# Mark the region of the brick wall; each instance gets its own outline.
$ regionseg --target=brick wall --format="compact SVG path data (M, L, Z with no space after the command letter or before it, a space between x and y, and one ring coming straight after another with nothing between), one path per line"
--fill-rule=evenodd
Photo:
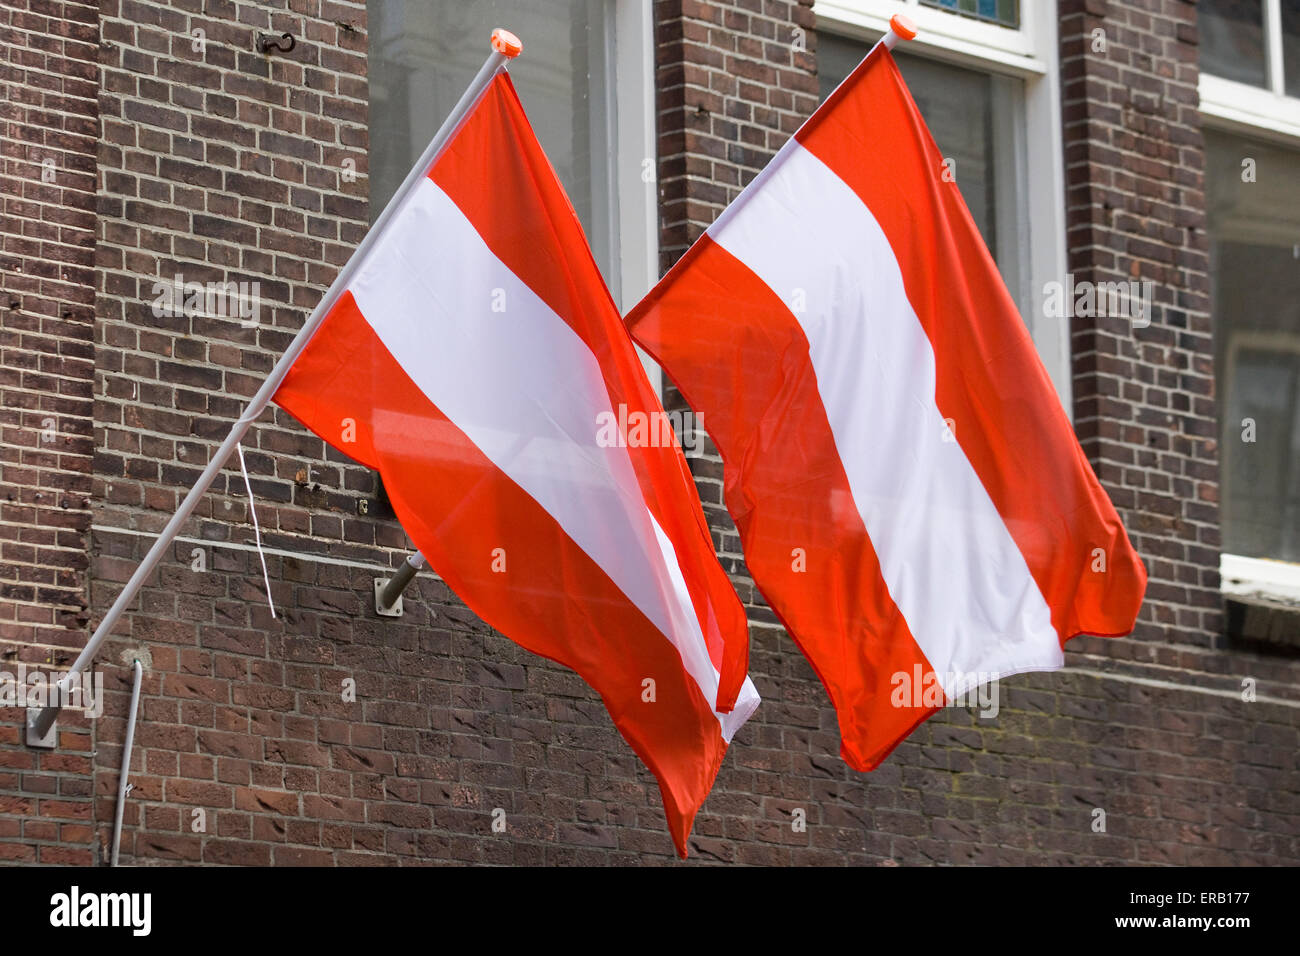
M102 5L101 239L96 251L98 326L93 604L105 609L142 553L134 533L158 531L365 231L368 221L365 3L142 2L107 0ZM99 729L96 819L101 847L108 846L123 731L127 666L137 655L149 663L135 765L142 772L128 818L148 834L147 858L270 863L268 845L253 853L237 838L266 839L274 830L242 830L212 793L238 783L238 806L256 805L253 783L268 792L285 786L286 767L273 765L276 753L290 763L317 742L262 745L282 723L286 697L261 685L271 677L248 659L258 655L273 672L283 673L281 638L323 626L309 606L295 605L290 587L276 583L280 620L271 621L258 575L205 543L252 540L243 482L233 459L190 521L189 533L204 545L179 546L180 565L163 567L158 579L173 586L147 592L101 656L115 670L114 695ZM334 455L282 413L271 410L243 443L262 528L270 548L313 551L353 562L381 541L394 548L405 542L399 528L363 513L376 492L374 475ZM160 315L156 303L177 275L186 283L239 283L243 313L218 300ZM297 40L289 53L262 53L255 47L259 34L285 32ZM182 835L206 835L217 847L190 855ZM196 834L192 809L213 811L212 825Z
M1079 427L1087 449L1150 563L1154 588L1138 640L1082 643L1067 672L1004 680L996 719L953 708L924 724L873 774L855 774L840 761L835 717L812 671L753 590L721 499L721 464L713 453L693 463L721 554L750 613L753 674L765 704L739 735L695 828L694 860L750 863L1298 863L1300 815L1292 769L1300 733L1300 675L1295 661L1218 647L1212 426L1205 269L1195 114L1181 99L1195 89L1194 24L1188 3L1062 1L1072 267L1079 279L1160 268L1160 310L1146 338L1107 324L1074 328ZM373 474L338 457L284 415L268 411L246 441L277 617L267 609L240 476L229 466L101 656L107 711L48 753L20 746L21 711L0 713L0 859L107 859L132 660L146 671L122 851L126 863L630 863L673 859L654 781L618 735L600 701L576 676L491 632L427 572L414 583L400 621L373 615L370 582L401 558L408 543L377 497ZM82 306L94 298L94 526L88 546L90 615L96 620L360 235L368 216L365 3L103 2L84 22L101 21L98 234ZM811 2L655 0L663 268L668 268L817 104ZM156 283L180 273L186 281L259 282L257 324L221 316L155 314ZM53 618L53 637L3 632L22 647L77 647L85 632ZM22 389L22 356L4 340L4 387L47 401L50 388ZM258 30L293 31L297 49L266 58L252 48ZM1111 58L1099 60L1079 45L1097 20L1109 31ZM90 316L56 339L54 351L86 342ZM1160 160L1179 184L1177 201L1160 194ZM17 240L6 195L5 257ZM1242 701L1241 678L1257 678L1257 700ZM23 528L5 515L0 548ZM807 831L792 828L794 809L806 811Z
M814 57L812 0L738 0L734 2L703 2L699 0L654 0L661 262L664 272L669 268L818 105L818 89Z
M1196 4L1184 0L1060 0L1060 36L1069 266L1078 281L1149 280L1154 283L1154 308L1147 329L1121 318L1073 319L1071 327L1075 430L1150 571L1147 598L1133 639L1115 642L1082 639L1067 660L1104 669L1118 680L1182 685L1151 692L1159 710L1200 693L1202 710L1190 726L1165 714L1138 713L1123 733L1165 744L1167 730L1205 729L1198 748L1151 753L1139 763L1161 789L1215 783L1216 800L1200 808L1200 820L1181 834L1178 850L1189 853L1193 833L1210 859L1234 859L1233 851L1263 847L1283 858L1295 858L1297 795L1284 770L1289 760L1272 745L1295 740L1295 702L1300 673L1292 652L1228 645L1219 576L1218 448L1204 159L1198 94L1199 66ZM1272 704L1241 700L1256 685ZM1218 721L1242 721L1234 732Z
M0 174L4 216L0 231L0 670L17 675L20 665L48 671L83 642L87 611L87 537L91 521L95 162L97 146L97 9L92 3L19 1L0 4L0 113L4 130ZM29 751L23 744L24 711L0 707L0 861L81 862L90 860L90 735L85 720L72 714L65 722L58 752Z
M368 221L365 3L294 2L288 5L246 2L168 3L123 1L102 3L103 67L100 221L103 235L95 251L98 292L96 524L159 529L365 231ZM268 413L244 444L262 526L272 532L373 546L379 525L358 519L358 501L375 490L366 470L324 457L324 445L281 414ZM256 308L256 319L207 306L159 316L155 304L177 275L187 283L237 283L250 292L236 301ZM227 471L197 513L215 519L204 534L242 534L247 517L239 473ZM253 45L262 32L292 32L298 43L291 53L262 55ZM345 173L348 159L358 175Z
M1116 504L1151 573L1141 633L1168 642L1210 647L1223 630L1219 590L1218 469L1213 340L1210 313L1203 146L1199 122L1196 6L1181 0L1131 4L1094 0L1065 0L1060 9L1070 268L1081 282L1154 281L1155 305L1149 328L1137 328L1124 317L1075 319L1071 328L1076 426L1083 446Z
M1295 688L1300 671L1284 650L1260 654L1227 645L1219 585L1218 436L1207 229L1204 151L1197 90L1199 74L1196 5L1179 0L1139 4L1102 0L1062 0L1061 33L1069 263L1077 279L1100 282L1136 279L1153 281L1155 302L1150 327L1141 328L1124 318L1074 319L1071 326L1076 426L1081 441L1149 568L1150 582L1135 641L1104 642L1107 656L1187 673L1263 675L1279 688ZM1082 648L1102 654L1102 641Z

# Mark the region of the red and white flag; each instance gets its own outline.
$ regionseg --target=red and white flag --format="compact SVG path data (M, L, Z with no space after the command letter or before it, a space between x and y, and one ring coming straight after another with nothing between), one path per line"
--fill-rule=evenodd
M275 401L342 453L379 471L403 527L437 573L482 619L524 647L572 667L601 695L619 731L658 778L672 838L682 856L693 819L713 783L727 744L759 702L747 676L747 622L717 557L692 479L677 441L629 442L609 422L660 423L664 414L586 244L580 225L523 112L507 73L497 74L438 160L393 216L349 286L276 393Z
M658 359L705 421L725 461L725 492L753 578L815 669L839 714L843 758L858 770L874 768L915 726L942 706L996 676L1062 666L1064 642L1081 633L1116 636L1130 632L1145 591L1146 572L1083 452L1004 283L888 51L882 46L868 57L627 319L635 339ZM916 678L937 692L921 696Z

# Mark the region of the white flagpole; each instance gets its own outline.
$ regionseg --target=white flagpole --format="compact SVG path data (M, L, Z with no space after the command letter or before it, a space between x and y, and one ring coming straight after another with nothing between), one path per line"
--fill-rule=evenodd
M366 255L396 210L433 164L500 69L523 50L520 41L510 32L497 28L491 36L491 54L398 189L250 402L199 478L124 587L67 673L61 678L49 704L38 712L28 714L28 743L45 740L66 698L66 689L89 664L136 595L253 422L260 416L297 358L351 282Z

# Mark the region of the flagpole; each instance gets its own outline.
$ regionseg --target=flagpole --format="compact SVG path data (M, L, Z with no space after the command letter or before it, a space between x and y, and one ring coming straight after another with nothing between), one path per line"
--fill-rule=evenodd
M63 705L67 687L91 662L125 610L158 563L253 422L260 416L297 358L352 281L367 253L406 197L424 177L501 68L522 52L522 43L512 34L498 27L491 35L491 53L421 156L263 383L176 511L124 587L67 673L60 680L49 704L37 713L28 712L27 743L38 746L55 746L49 741L50 731Z

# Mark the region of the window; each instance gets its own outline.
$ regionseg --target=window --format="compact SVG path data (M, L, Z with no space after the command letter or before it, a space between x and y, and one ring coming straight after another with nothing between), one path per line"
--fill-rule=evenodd
M1287 95L1293 97L1300 97L1300 0L1283 0L1280 17L1281 27L1281 41L1284 78L1284 90Z
M510 72L530 120L574 206L602 272L617 302L634 303L657 277L654 193L641 179L643 157L654 155L649 5L597 0L369 0L370 112L370 187L372 219L379 213L484 62L492 29L500 25L520 36L525 52L510 65Z
M372 0L370 26L371 143L372 147L371 185L372 217L377 216L481 66L488 52L487 39L495 26L505 25L525 40L526 53L509 67L536 133L561 178L606 274L611 251L607 224L611 199L603 160L610 150L605 119L609 113L603 5L582 0L535 0L531 3L463 3L458 0Z
M1206 147L1206 187L1217 390L1220 421L1220 500L1223 592L1233 600L1300 603L1300 0L1201 0L1198 5L1201 109Z
M895 47L894 55L943 155L952 161L957 183L1031 331L1045 365L1067 410L1071 404L1067 322L1043 313L1047 285L1062 281L1066 272L1063 159L1054 2L1026 3L983 0L817 0L814 9L818 17L817 60L823 99L854 67L887 27L889 17L902 10L917 23L920 34L915 41Z
M1220 498L1223 550L1236 556L1300 562L1300 152L1221 131L1205 131L1213 312L1216 336L1216 374L1220 407Z
M1262 87L1268 86L1267 49L1264 39L1264 0L1203 0L1198 9L1200 24L1201 68L1209 73L1240 82Z
M1300 137L1300 0L1199 0L1198 11L1202 113L1222 121Z
M1019 0L921 0L921 4L956 12L962 15L1015 28L1019 26Z

